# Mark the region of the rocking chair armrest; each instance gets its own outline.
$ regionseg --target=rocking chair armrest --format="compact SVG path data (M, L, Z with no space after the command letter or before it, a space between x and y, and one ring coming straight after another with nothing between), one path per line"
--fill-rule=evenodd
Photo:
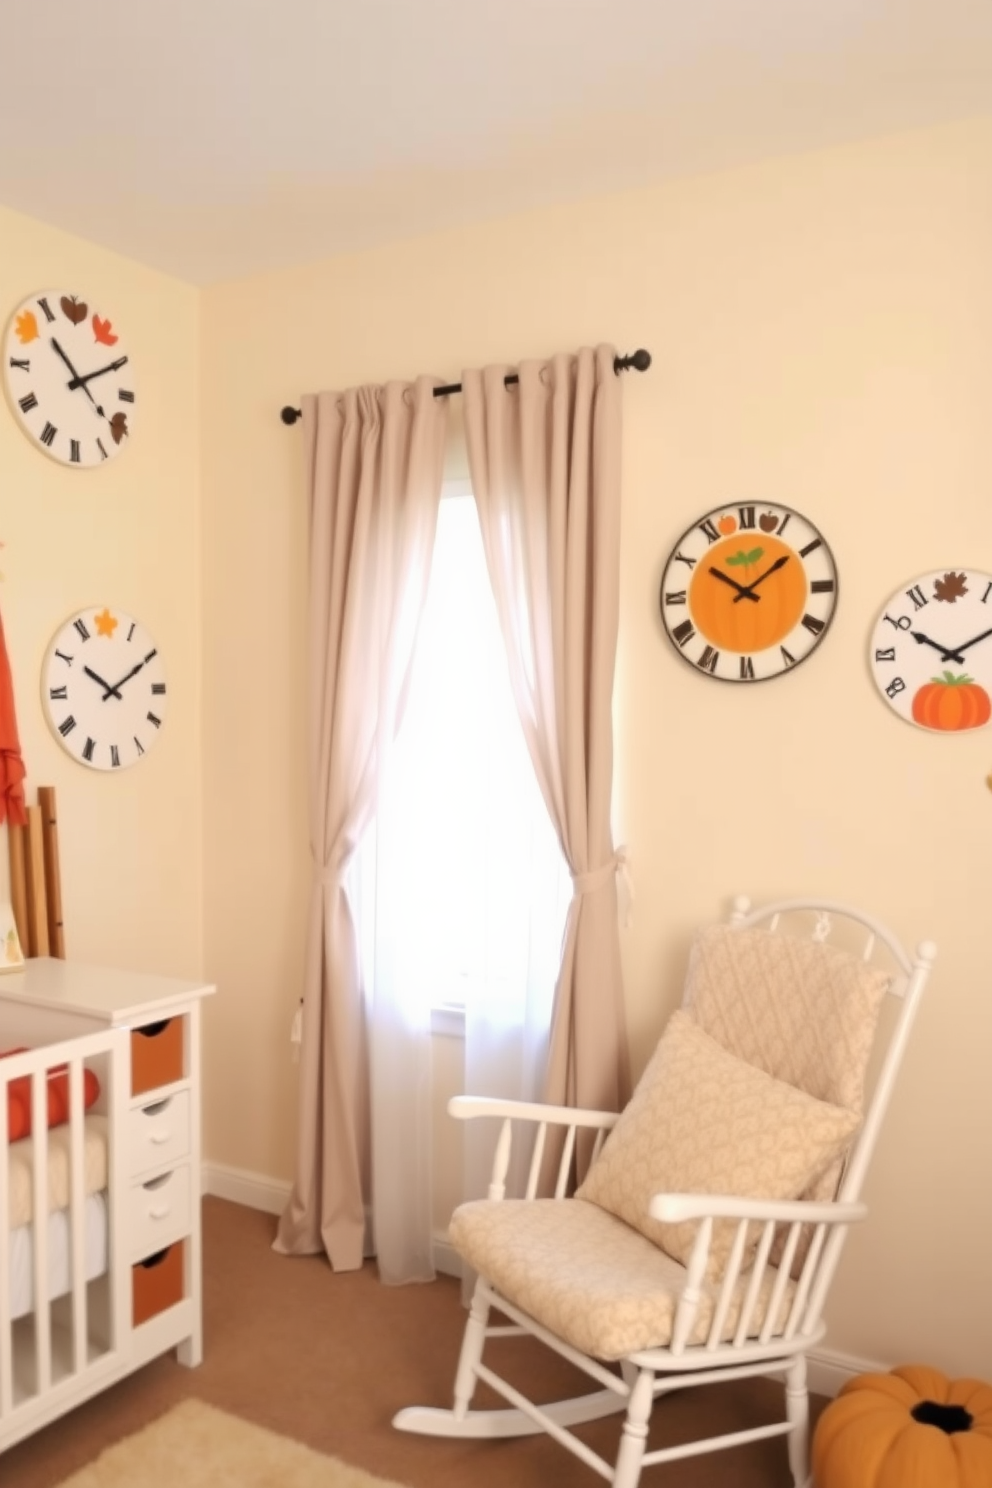
M813 1223L853 1223L867 1216L867 1207L864 1203L811 1202L800 1200L786 1201L749 1199L728 1195L663 1193L654 1196L648 1205L651 1217L665 1223L680 1223L709 1217L763 1222L770 1221L788 1224L796 1222Z
M618 1120L618 1113L490 1097L460 1095L450 1098L447 1109L450 1115L463 1121L483 1116L593 1129L610 1129Z

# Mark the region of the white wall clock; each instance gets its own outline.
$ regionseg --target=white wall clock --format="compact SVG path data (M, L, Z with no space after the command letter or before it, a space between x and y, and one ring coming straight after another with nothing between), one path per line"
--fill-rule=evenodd
M723 681L749 683L781 676L807 658L824 638L837 604L838 580L832 553L817 528L797 511L772 503L721 506L698 518L679 538L666 562L658 600L665 632L680 656L701 673Z
M13 412L25 433L37 447L62 464L78 468L101 465L118 454L131 437L135 406L135 387L132 362L113 316L103 312L86 296L55 288L37 293L21 303L12 315L5 337L3 367L5 390Z
M164 670L157 646L147 630L124 611L104 605L85 609L70 617L53 636L42 667L43 710L57 740L74 759L95 769L112 771L136 764L158 739L165 717L167 694Z
M900 718L934 732L957 732L986 726L992 716L992 574L975 570L944 568L922 575L892 593L872 631L869 658L871 673L883 699Z

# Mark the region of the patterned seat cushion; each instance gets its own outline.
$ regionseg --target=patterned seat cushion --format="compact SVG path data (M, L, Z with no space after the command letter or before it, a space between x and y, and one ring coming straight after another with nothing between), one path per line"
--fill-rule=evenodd
M658 1193L722 1194L760 1199L795 1199L844 1151L861 1118L854 1112L816 1099L729 1054L682 1010L673 1014L629 1102L576 1195L600 1205L641 1232L681 1264L688 1263L698 1223L664 1224L648 1214L649 1200ZM710 1274L718 1274L729 1256L736 1226L732 1220L715 1222L710 1251ZM760 1239L758 1228L752 1225L743 1257L747 1266Z
M609 1362L643 1349L665 1346L670 1342L678 1297L686 1278L685 1269L635 1230L595 1204L578 1199L478 1201L461 1205L453 1215L449 1237L461 1255L510 1301L583 1353ZM704 1343L713 1315L713 1297L705 1288L689 1344ZM763 1281L750 1336L757 1336L767 1310L776 1273L769 1271ZM728 1341L736 1328L746 1281L738 1282L721 1336ZM791 1280L784 1291L777 1322L782 1327L796 1287Z

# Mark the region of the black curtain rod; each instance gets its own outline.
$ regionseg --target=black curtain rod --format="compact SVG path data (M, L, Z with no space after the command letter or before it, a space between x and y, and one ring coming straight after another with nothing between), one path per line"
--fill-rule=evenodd
M643 349L639 349L630 355L614 357L614 370L616 374L631 368L640 372L646 371L651 366L651 357L649 352ZM285 425L294 425L302 415L302 410L289 406L284 406L281 411L281 418ZM459 382L434 388L433 395L439 397L462 392L462 386ZM512 373L504 378L505 387L519 382L518 374Z

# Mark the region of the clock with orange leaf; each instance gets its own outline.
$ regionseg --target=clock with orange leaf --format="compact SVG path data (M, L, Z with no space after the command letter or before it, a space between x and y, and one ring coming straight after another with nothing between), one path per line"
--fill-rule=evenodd
M11 410L28 438L43 452L70 468L99 467L120 453L132 435L136 402L134 368L115 318L96 305L89 296L55 288L33 294L15 309L6 330L3 362L4 384Z
M78 611L62 624L50 642L42 668L42 707L56 740L76 761L97 770L116 771L140 762L159 738L166 714L167 688L162 659L158 647L145 627L120 609L105 604Z
M660 610L665 632L679 656L702 675L729 682L748 684L784 675L810 656L824 638L834 614L838 592L837 570L828 544L813 523L793 509L775 504L744 503L721 506L698 518L679 538L666 562L660 588Z

